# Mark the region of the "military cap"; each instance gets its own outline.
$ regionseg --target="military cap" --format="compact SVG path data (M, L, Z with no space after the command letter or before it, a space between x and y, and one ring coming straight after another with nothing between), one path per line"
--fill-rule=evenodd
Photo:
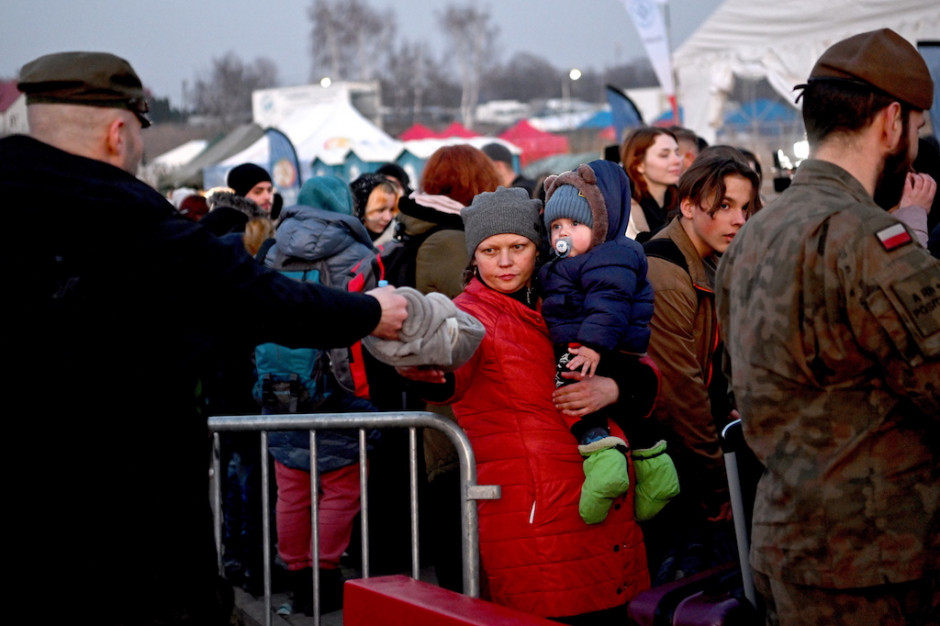
M891 29L880 29L855 35L834 44L823 53L811 71L809 81L842 80L865 84L876 88L901 101L921 110L930 109L933 99L933 83L925 61L914 46Z
M152 124L146 116L149 108L141 81L127 60L108 53L94 52L64 52L45 55L26 64L21 71L17 87L27 96L27 104L45 103L82 105L99 107L124 108L134 113L145 128Z

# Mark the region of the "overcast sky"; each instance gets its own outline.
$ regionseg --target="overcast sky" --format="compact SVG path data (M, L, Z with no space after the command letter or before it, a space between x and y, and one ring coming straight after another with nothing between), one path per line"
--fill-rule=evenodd
M154 94L180 104L184 83L208 72L212 59L231 51L247 62L263 56L277 64L281 85L306 84L311 71L309 36L312 27L306 12L313 0L173 0L4 0L0 13L0 78L14 78L23 64L45 53L68 50L97 50L111 52L128 59ZM641 57L645 54L622 0L500 0L473 2L481 8L487 7L500 29L498 59L505 62L516 52L525 51L544 57L555 66L599 69ZM434 14L447 5L447 0L364 0L378 8L393 8L396 12L399 37L413 41L427 40L440 52L443 40L439 35ZM721 4L721 0L669 0L663 9L673 49L679 45ZM451 0L451 4L464 5L474 0Z

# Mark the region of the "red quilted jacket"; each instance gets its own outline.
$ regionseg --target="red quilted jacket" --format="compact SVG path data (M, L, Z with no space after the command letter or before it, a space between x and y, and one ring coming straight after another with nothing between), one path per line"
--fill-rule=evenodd
M482 587L492 601L540 616L563 617L620 606L649 585L642 535L633 515L633 489L616 501L604 523L587 526L577 512L583 476L582 459L569 428L575 419L562 415L551 403L555 359L542 315L474 280L455 301L459 307L478 318L486 329L486 336L472 359L456 372L456 391L453 408L460 425L466 431L475 453L480 484L501 485L502 499L479 502ZM614 424L611 432L623 436Z

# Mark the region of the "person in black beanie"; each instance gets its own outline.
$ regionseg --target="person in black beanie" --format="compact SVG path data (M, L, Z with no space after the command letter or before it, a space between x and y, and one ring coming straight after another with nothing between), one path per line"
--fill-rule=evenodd
M408 196L414 191L410 185L410 177L406 171L401 166L396 163L389 162L382 165L374 173L383 175L394 184L399 187L400 195Z
M271 176L265 169L253 163L244 163L230 170L227 176L227 186L231 188L235 194L252 200L266 213L271 214L274 203L274 189Z
M534 197L536 186L536 181L525 177L515 171L514 159L508 148L504 145L497 142L493 142L482 147L481 150L492 160L498 171L504 187L517 187L525 189L530 197Z

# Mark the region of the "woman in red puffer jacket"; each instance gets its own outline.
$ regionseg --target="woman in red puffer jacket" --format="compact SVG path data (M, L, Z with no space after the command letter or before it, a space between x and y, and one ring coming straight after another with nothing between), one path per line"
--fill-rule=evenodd
M402 375L433 384L435 398L452 404L459 425L465 430L475 452L479 484L501 485L501 499L478 502L483 595L496 603L560 621L620 624L625 620L624 604L649 585L642 534L634 519L632 465L630 490L614 499L604 521L587 525L578 513L584 474L577 441L569 429L581 416L618 401L619 391L616 380L598 376L554 390L555 360L549 334L531 286L541 232L538 200L530 200L522 190L501 188L494 192L480 194L463 214L473 277L455 303L481 321L487 333L472 359L450 375L435 369L399 368ZM624 438L623 433L611 422L611 435Z

